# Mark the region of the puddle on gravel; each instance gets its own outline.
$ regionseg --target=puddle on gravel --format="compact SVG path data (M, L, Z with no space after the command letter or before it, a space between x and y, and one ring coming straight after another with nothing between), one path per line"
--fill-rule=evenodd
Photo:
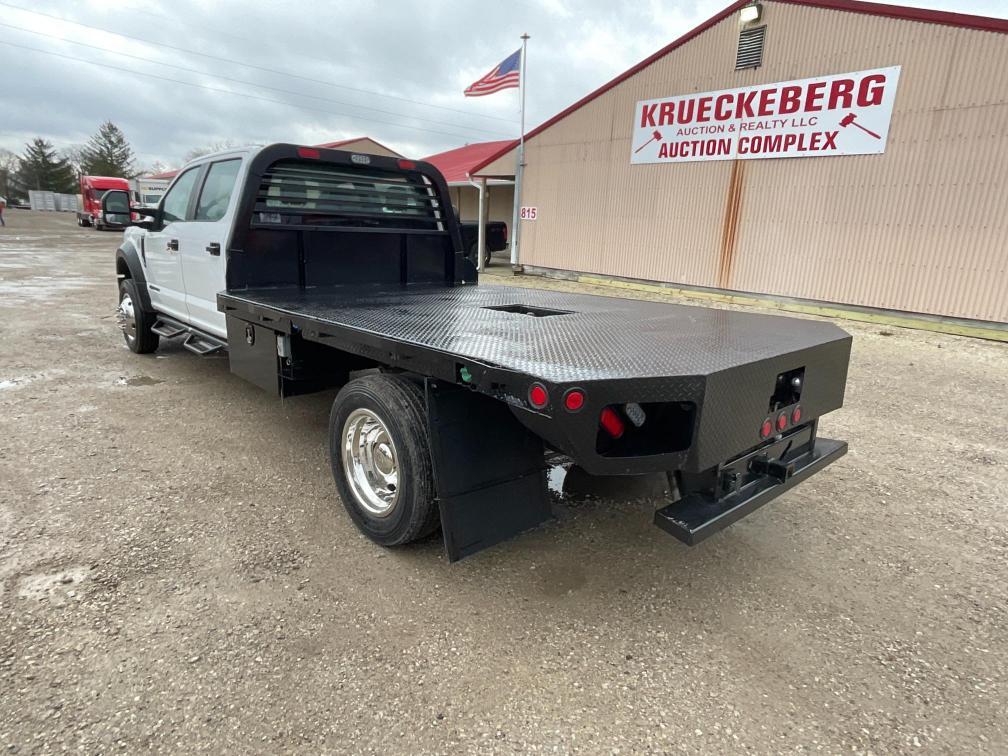
M89 577L90 569L84 566L76 566L54 573L44 573L29 575L21 578L18 582L17 597L38 601L46 599L56 603L63 603L76 595L76 586Z
M151 386L166 382L162 379L158 379L147 376L141 376L125 377L121 376L115 380L115 385L120 386Z

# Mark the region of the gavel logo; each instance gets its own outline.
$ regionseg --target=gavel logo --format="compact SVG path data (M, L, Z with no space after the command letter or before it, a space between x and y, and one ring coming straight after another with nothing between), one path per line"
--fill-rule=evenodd
M634 152L638 153L645 147L652 142L657 140L661 140L662 136L659 131L655 130L651 139L650 139L638 147Z
M860 129L871 136L877 139L881 139L880 135L855 122L856 116L854 113L850 113L841 119L839 123L841 127L845 127L852 125Z

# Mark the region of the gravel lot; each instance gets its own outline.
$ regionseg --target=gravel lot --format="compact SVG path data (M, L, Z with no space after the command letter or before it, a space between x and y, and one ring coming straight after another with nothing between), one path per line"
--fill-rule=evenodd
M170 344L148 358L130 354L116 328L112 254L120 235L76 228L72 216L9 210L0 250L0 752L41 753L63 750L461 752L1006 752L1008 641L1008 346L976 340L848 323L855 344L846 408L825 418L821 433L850 440L848 456L770 505L692 550L651 525L655 498L569 499L557 504L557 521L450 567L437 540L388 552L356 532L336 499L324 447L331 392L279 402L229 374L226 358L202 359ZM571 288L572 284L531 279L525 285Z

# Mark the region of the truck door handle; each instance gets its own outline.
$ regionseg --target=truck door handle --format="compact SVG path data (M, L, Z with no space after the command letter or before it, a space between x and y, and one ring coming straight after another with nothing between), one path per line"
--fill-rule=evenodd
M173 251L178 251L179 247L179 243L177 239L170 239L167 243L167 249Z
M221 248L219 243L211 243L206 247L206 251L211 255L215 256L219 256L221 252Z

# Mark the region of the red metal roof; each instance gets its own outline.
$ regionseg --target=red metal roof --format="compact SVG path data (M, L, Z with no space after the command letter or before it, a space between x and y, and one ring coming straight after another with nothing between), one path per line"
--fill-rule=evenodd
M467 182L467 174L472 174L474 166L489 164L488 156L504 154L516 144L518 140L500 140L487 142L471 144L424 158L423 160L432 164L439 169L449 183Z
M845 11L912 21L945 25L1008 34L1008 19L1004 19L894 5L866 2L859 0L770 0L776 3L814 7L831 10ZM525 134L526 140L538 134L673 51L733 14L752 0L737 0L719 13L688 32L657 52L574 103L553 117ZM471 167L470 171L477 171L504 155L512 148L510 142L508 147L497 151Z

